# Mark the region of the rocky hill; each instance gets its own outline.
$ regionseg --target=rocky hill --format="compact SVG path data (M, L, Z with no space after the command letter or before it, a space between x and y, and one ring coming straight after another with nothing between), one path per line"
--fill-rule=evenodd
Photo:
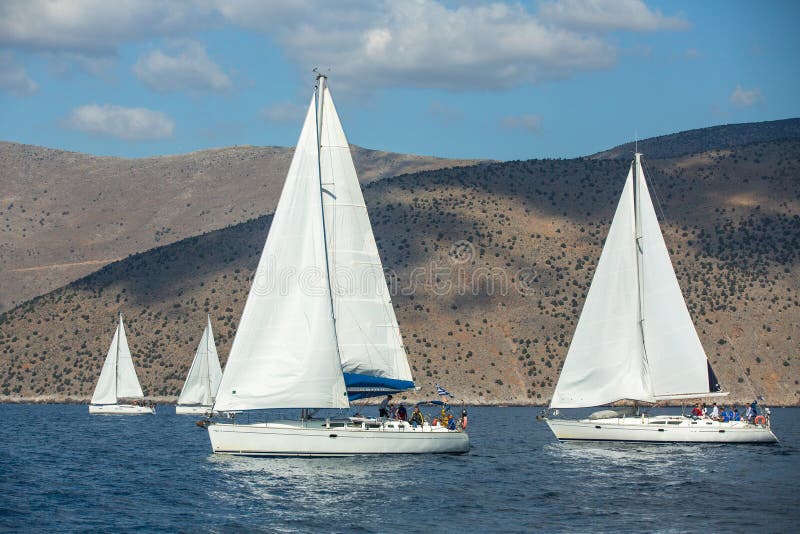
M156 247L251 219L274 210L294 148L244 146L202 151L183 155L137 159L94 156L0 141L0 312L93 272L110 262ZM476 161L453 160L369 150L353 146L353 152L360 177L365 183L400 174L476 163Z
M549 399L566 352L629 166L628 160L587 158L572 160L530 160L411 174L366 185L365 196L391 286L398 318L421 397L433 395L433 384L439 382L469 403L546 403ZM763 143L663 160L648 159L646 171L662 217L665 239L700 337L722 384L740 401L761 393L773 404L797 405L800 398L798 344L800 337L800 140ZM211 314L223 363L227 356L269 224L269 216L252 220L117 261L78 281L32 300L0 316L0 394L9 399L87 400L93 391L120 309L125 314L133 355L146 395L173 400L181 387L203 327L206 312Z
M733 124L710 127L650 138L638 141L638 150L650 158L674 158L705 151L726 149L745 145L779 140L800 139L800 118L753 123ZM635 150L636 143L630 142L590 156L597 159L630 159Z

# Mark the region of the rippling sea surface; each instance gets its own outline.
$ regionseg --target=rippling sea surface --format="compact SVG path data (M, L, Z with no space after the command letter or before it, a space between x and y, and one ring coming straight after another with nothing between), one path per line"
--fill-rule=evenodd
M206 431L194 425L197 417L175 415L173 406L160 407L157 416L90 416L85 405L1 405L3 424L0 463L0 529L11 531L174 531L385 532L402 531L463 532L526 531L797 532L800 515L800 409L773 409L773 429L782 443L776 446L726 445L559 444L544 423L535 421L535 408L471 408L469 430L473 450L463 456L419 456L288 459L224 457L212 455Z

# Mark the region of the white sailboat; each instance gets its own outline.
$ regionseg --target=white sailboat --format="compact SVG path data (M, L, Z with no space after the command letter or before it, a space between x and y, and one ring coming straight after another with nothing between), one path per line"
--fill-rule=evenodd
M312 419L310 409L348 409L351 400L408 390L414 385L369 219L347 141L323 75L317 75L317 83L270 230L236 334L214 406L214 411L232 412L273 409L301 409L299 419L248 424L212 422L207 426L214 453L261 456L338 456L360 454L421 453L465 453L470 448L467 433L427 424L415 428L405 422L362 418Z
M128 345L121 312L119 322L106 358L89 407L89 414L128 415L155 414L155 407L128 403L120 403L119 399L143 399L143 393L137 377Z
M176 406L176 415L202 415L210 411L222 376L222 372L216 348L209 314L207 318L207 324L197 348L196 353Z
M684 300L661 232L642 169L641 155L637 153L631 167L550 405L552 409L595 407L623 400L650 403L673 399L706 398L727 395L718 391L719 387L693 324ZM558 440L674 442L777 442L767 420L758 425L745 422L720 422L709 419L678 416L655 416L627 411L603 410L581 420L545 418Z

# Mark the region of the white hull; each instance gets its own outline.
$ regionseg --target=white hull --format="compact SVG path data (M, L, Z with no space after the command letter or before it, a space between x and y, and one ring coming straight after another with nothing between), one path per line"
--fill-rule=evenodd
M461 454L469 451L469 436L464 432L426 425L415 428L404 422L379 423L374 421L352 423L340 421L327 422L319 420L303 421L281 421L253 424L242 424L212 423L207 427L214 453L251 456L346 456L372 454L413 454L430 453Z
M640 417L634 416L621 418L572 420L558 419L547 419L546 422L559 440L595 441L648 442L673 443L774 443L778 441L768 426L748 424L747 422L721 422L704 419L693 419L677 416Z
M139 406L126 404L116 404L112 405L89 405L89 414L106 415L143 415L147 414L154 415L156 411L154 407Z
M204 415L211 412L212 406L198 406L180 405L176 405L175 411L176 415Z

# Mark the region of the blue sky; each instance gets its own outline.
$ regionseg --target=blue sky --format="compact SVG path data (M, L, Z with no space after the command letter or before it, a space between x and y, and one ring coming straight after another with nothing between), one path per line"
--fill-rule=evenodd
M101 155L132 157L179 153L232 145L294 145L313 87L313 66L330 70L330 86L350 142L367 148L450 157L514 159L581 156L631 140L711 125L800 117L799 2L584 0L545 0L534 2L369 1L193 0L184 2L80 0L58 2L6 0L0 4L0 139Z

